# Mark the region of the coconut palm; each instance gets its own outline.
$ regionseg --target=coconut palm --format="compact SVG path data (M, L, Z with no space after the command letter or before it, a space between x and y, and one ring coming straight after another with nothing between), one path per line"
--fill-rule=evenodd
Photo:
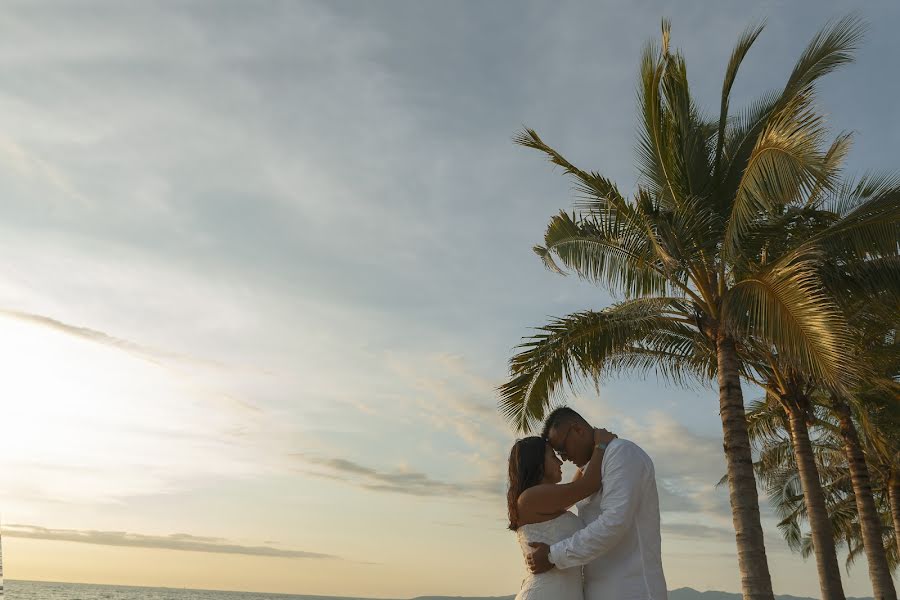
M856 332L857 350L848 354L856 359L856 369L867 373L853 394L859 400L866 386L876 393L890 393L892 372L898 363L888 364L883 342L888 331L895 327L890 315L895 314L900 293L900 265L897 242L900 237L900 179L868 176L857 183L849 182L827 193L814 192L802 206L789 207L772 215L770 223L758 227L744 251L753 251L757 261L765 263L767 253L780 256L804 246L815 245L824 257L820 271L830 295L847 313ZM781 360L775 347L763 345L750 348L748 361L754 373L747 378L765 389L769 410L784 413L781 423L789 441L804 508L804 518L809 522L811 547L815 553L823 598L843 598L832 526L819 476L808 425L814 421L815 408L824 400L826 406L849 412L840 392L826 389L827 385ZM869 494L860 486L855 497L861 504L863 538L870 540L866 547L875 597L896 598ZM827 154L829 165L825 176L835 174L848 145L849 136L840 136ZM852 423L846 414L838 417L851 444ZM763 428L762 441L777 444L778 440L767 439L768 430ZM863 487L864 479L858 478L857 483Z
M878 472L886 490L887 502L889 508L897 555L900 557L900 413L900 390L896 386L891 397L884 398L889 417L881 419L873 434L866 437L873 442L869 454L874 456Z
M847 569L863 553L885 563L878 566L887 573L888 583L873 577L873 588L876 598L891 597L890 573L896 569L900 560L895 532L891 526L888 480L875 471L868 489L877 526L871 527L877 537L864 536L860 508L855 496L856 482L850 471L850 458L845 449L844 430L839 415L821 394L810 418L811 442L835 544L848 548ZM769 399L752 403L747 412L751 438L759 450L759 459L754 465L758 477L768 494L770 501L782 520L779 526L789 546L806 557L813 553L815 543L811 533L803 533L802 524L810 521L808 512L787 415L778 402ZM864 419L863 430L868 432L864 439L882 436L869 419ZM882 427L885 423L884 417L879 417Z
M890 512L896 552L900 558L900 421L897 414L897 408L900 403L900 394L896 390L891 399L893 411L889 427L878 427L876 435L868 436L874 443L874 448L870 453L878 458L878 467L885 490Z
M761 452L755 470L783 520L780 526L792 549L802 549L804 556L815 553L823 599L843 595L837 563L836 545L844 541L850 550L849 563L862 551L866 554L875 599L897 599L891 576L892 564L896 564L896 547L885 553L885 543L895 543L893 531L883 523L888 516L889 482L896 472L898 447L896 440L887 437L879 426L867 423L864 441L860 441L850 405L835 394L829 394L795 372L781 373L774 369L774 375L765 382L766 400L748 410L750 436ZM801 540L799 536L799 520L809 523L810 534ZM865 410L863 397L857 396L853 403ZM871 476L867 465L874 463L880 468Z
M773 368L772 375L766 382L768 403L783 416L783 425L788 443L786 449L792 453L791 465L796 473L796 480L800 485L800 500L803 505L803 515L810 525L812 545L814 550L820 585L823 599L842 600L844 596L838 563L834 535L819 471L817 467L810 427L814 406L812 382L794 370ZM772 485L764 475L762 481L772 497ZM780 445L781 439L768 441Z
M822 272L828 286L849 317L859 340L853 354L864 375L850 393L829 392L830 408L837 420L853 488L863 549L866 555L875 598L897 598L888 563L882 549L885 524L877 506L886 507L890 499L890 481L898 467L898 424L900 417L896 409L900 387L896 382L900 369L900 344L897 339L898 323L896 316L900 310L900 257L897 250L900 237L900 218L895 216L884 223L882 243L878 245L848 244L830 250L837 259L823 265ZM900 205L900 177L865 178L856 188L855 198L872 193L883 197L888 211L896 213ZM849 203L838 203L839 209Z
M857 510L862 547L866 555L875 598L896 598L896 592L891 579L889 561L882 549L885 532L884 510L879 511L879 505L886 509L890 496L890 479L897 470L897 454L900 447L897 443L897 438L888 434L888 422L883 419L878 423L868 414L872 405L880 400L881 394L892 394L891 402L896 404L898 396L895 385L884 384L870 387L849 398L833 393L831 408L837 420ZM895 432L897 426L895 421L892 425Z
M749 427L754 444L759 450L759 458L754 464L755 471L781 521L779 527L790 548L808 558L813 552L812 535L802 527L808 520L807 512L785 413L777 404L763 400L751 403L747 412ZM863 553L863 540L851 477L840 431L835 415L822 406L817 408L810 430L814 432L812 444L836 545L846 546L848 553L846 562L847 568ZM873 482L873 495L879 519L884 524L881 528L884 549L890 571L898 566L898 558L892 529L889 524L891 517L882 480L875 478Z
M597 173L577 168L528 128L515 141L542 152L574 178L583 196L576 213L561 213L549 222L544 245L534 248L549 269L564 273L560 265L625 297L623 301L601 311L585 311L554 320L525 341L510 362L511 379L501 387L500 411L520 430L528 430L539 420L564 385L583 379L595 380L606 372L653 365L663 374L677 378L716 377L730 492L744 598L774 598L766 557L740 380L746 368L738 356L748 339L776 347L781 360L840 390L848 384L841 353L849 338L842 314L825 294L817 270L817 251L812 244L759 263L743 250L770 215L830 186L823 119L812 107L817 80L849 61L862 33L861 22L850 16L827 25L807 46L781 92L766 95L737 116L729 115L730 93L742 60L763 29L754 25L741 34L725 73L718 118L705 119L690 95L684 57L669 48L669 24L664 21L661 46L647 46L641 61L640 102L642 121L638 160L642 178L634 198L628 201L613 182Z

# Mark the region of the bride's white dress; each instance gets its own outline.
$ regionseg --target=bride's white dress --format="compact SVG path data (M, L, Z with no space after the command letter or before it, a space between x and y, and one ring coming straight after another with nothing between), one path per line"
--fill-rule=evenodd
M529 572L523 582L515 600L583 600L583 588L582 569L581 566L567 569L555 569L536 575ZM550 545L570 537L585 526L582 520L572 512L566 512L561 515L548 521L520 526L517 530L518 540L524 554L530 553L532 548L528 546L528 542L540 542Z

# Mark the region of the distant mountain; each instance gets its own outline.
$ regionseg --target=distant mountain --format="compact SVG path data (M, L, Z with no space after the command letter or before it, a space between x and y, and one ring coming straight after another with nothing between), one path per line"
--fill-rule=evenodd
M508 596L477 597L444 596L423 596L414 598L410 600L512 600L516 597L513 594Z
M513 594L508 596L477 597L444 596L423 596L414 598L410 600L512 600L516 597Z
M668 592L668 600L742 600L742 594L714 591L701 592L687 587L674 590ZM513 600L515 596L511 595L509 596L479 597L423 596L412 599L413 600ZM776 600L817 600L817 599L805 597L798 597L790 595L775 595ZM871 598L854 598L848 597L847 600L874 600Z
M668 600L742 600L742 594L714 591L701 592L687 587L674 590L668 592ZM813 598L803 597L798 597L790 595L775 595L776 600L817 600ZM848 597L847 600L874 600L871 598L854 598Z

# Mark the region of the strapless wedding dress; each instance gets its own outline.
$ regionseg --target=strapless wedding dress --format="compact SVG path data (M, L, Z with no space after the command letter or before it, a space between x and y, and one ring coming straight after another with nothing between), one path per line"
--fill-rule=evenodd
M539 574L528 573L515 600L583 600L583 590L582 567L566 569L555 569ZM524 525L518 528L517 533L518 540L524 554L530 553L531 549L528 542L538 542L550 545L570 537L576 532L584 527L582 520L572 512L566 512L555 518L544 522Z

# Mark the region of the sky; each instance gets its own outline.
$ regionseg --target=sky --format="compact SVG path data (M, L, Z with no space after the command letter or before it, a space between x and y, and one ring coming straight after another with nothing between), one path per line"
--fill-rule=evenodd
M603 289L546 271L531 251L552 215L573 203L572 185L535 152L513 145L512 136L526 124L578 165L605 173L626 191L635 189L636 89L639 52L671 16L673 44L685 51L695 98L712 113L733 42L748 23L766 17L769 25L743 64L731 106L781 86L807 41L825 21L856 7L871 26L856 63L823 82L819 102L833 131L855 132L848 172L897 169L900 80L893 75L900 52L900 5L894 2L562 2L54 2L10 0L0 11L0 407L0 499L6 578L399 598L425 594L500 595L516 593L524 568L514 535L505 529L505 462L515 435L497 413L495 389L519 340L551 317L613 302ZM714 486L725 471L715 391L678 389L647 372L572 393L570 406L645 448L655 462L662 503L664 564L669 588L740 590L727 492ZM763 498L767 551L776 593L817 596L815 564L790 553ZM847 595L872 595L862 559L843 577Z

